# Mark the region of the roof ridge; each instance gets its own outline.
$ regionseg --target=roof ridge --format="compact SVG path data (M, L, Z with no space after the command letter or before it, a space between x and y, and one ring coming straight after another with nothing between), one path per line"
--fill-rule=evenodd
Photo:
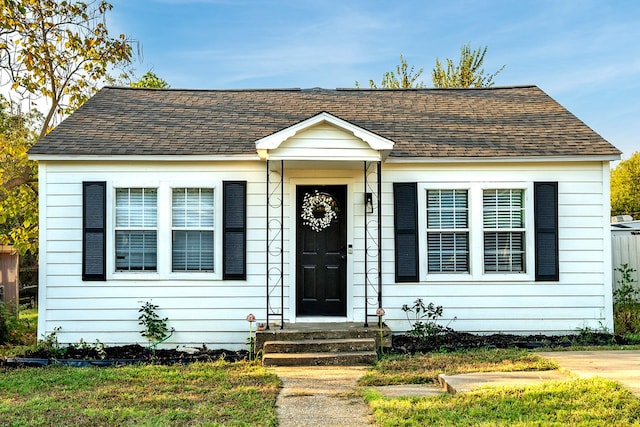
M288 91L293 91L298 92L303 89L297 88L266 88L244 89L214 89L192 88L154 88L136 87L122 86L108 85L103 87L103 89L129 90L136 91L173 91L180 92L178 91L187 92L256 92L279 91L285 92Z
M528 84L524 85L514 85L500 86L480 87L458 88L404 88L400 89L380 88L352 88L348 87L328 88L315 87L309 88L247 88L243 89L233 88L229 89L179 88L151 88L107 85L102 88L109 89L139 91L163 91L186 92L321 92L344 91L377 92L375 91L385 92L394 91L403 92L440 91L453 91L460 90L464 91L475 90L499 90L508 89L539 88L534 84Z
M390 91L449 91L462 90L466 91L471 90L485 90L508 89L533 88L538 88L538 86L534 84L526 84L522 85L493 86L485 87L479 87L457 88L437 88L433 87L413 88L392 89L390 88L338 88L335 90L342 91L383 91L381 92Z

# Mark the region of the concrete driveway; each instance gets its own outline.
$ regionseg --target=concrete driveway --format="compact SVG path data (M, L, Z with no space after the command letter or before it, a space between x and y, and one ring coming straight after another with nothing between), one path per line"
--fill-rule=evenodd
M632 391L635 395L640 397L640 351L622 350L614 351L580 351L558 352L543 352L538 354L546 358L556 361L561 368L580 378L584 378L599 377L614 380L619 382Z

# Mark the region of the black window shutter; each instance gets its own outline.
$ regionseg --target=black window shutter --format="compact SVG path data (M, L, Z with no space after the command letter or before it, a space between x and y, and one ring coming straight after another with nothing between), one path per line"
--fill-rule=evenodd
M82 280L87 281L106 281L106 182L83 182L83 241L82 264Z
M559 259L558 236L558 182L534 182L535 247L535 281L559 281Z
M415 282L419 280L418 228L417 211L417 183L393 183L394 199L394 226L395 248L395 276L396 282Z
M246 181L223 181L223 279L228 280L246 280Z

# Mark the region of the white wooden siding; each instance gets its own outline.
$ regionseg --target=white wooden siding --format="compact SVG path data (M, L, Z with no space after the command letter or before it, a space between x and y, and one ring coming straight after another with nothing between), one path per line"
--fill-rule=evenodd
M383 169L384 184L383 193L385 224L384 233L383 302L387 321L394 330L405 331L408 326L405 315L399 308L404 304L411 304L417 297L444 307L443 324L454 317L458 319L450 325L453 329L484 333L492 332L543 333L573 333L584 327L612 329L610 298L611 289L609 233L605 225L608 208L608 194L604 194L603 189L609 186L601 162L580 163L518 164L514 165L496 164L423 165L419 164L384 164ZM492 182L559 181L559 238L560 282L553 282L480 280L462 284L448 281L407 284L394 284L393 245L392 182L447 183L469 181L470 177L476 182L481 182L490 187ZM419 268L426 268L424 256Z
M301 132L281 144L278 149L271 154L271 158L281 160L294 160L305 159L328 160L362 159L377 160L381 157L378 152L370 147L367 143L356 137L352 134L344 131L328 123L322 123Z
M152 301L176 332L167 345L206 345L210 347L243 348L248 328L245 316L253 312L261 323L266 318L265 259L265 164L261 162L161 162L157 163L77 162L41 162L41 273L39 337L60 326L60 342L99 341L109 345L136 342L145 343L138 324L138 310L145 301ZM485 333L570 333L584 327L610 327L611 257L608 224L605 166L599 162L575 162L540 164L412 164L383 163L382 209L383 219L383 305L386 311L385 321L398 333L409 327L402 306L420 298L444 307L444 324L457 317L449 326L457 330ZM395 283L392 182L446 183L465 182L471 178L484 183L559 181L559 216L560 282L474 280L462 282L437 280L419 283ZM81 281L82 211L81 200L82 182L91 180L135 186L151 183L201 182L231 180L247 180L247 281L171 279L144 274L105 282L85 282ZM347 320L364 322L364 220L362 163L335 161L334 169L318 170L310 160L307 168L285 169L284 267L285 321L300 321L293 316L295 290L294 263L295 206L290 205L295 183L337 182L348 185L349 241L354 249L348 260L349 309ZM313 132L307 131L282 150L304 145ZM426 268L424 253L419 268ZM326 135L332 129L317 129ZM216 227L221 226L221 218L216 218Z

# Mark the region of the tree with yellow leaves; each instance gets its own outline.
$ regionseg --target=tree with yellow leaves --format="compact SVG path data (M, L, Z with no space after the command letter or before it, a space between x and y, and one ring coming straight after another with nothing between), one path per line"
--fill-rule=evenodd
M20 113L16 105L12 105L0 96L0 180L3 184L0 188L0 244L11 244L23 255L27 253L35 254L37 250L38 229L37 170L36 162L28 160L27 153L29 148L35 143L37 136L36 130L41 122L41 115L36 111L26 114Z
M432 72L432 80L435 88L471 88L488 87L493 86L493 79L504 69L504 65L494 73L488 75L482 67L487 50L486 46L482 49L471 50L470 43L462 46L460 58L456 67L452 59L446 58L446 71L440 60L436 59L435 69Z
M396 70L384 73L379 87L371 78L369 82L370 87L374 89L382 88L387 89L399 89L424 88L424 83L418 80L423 71L423 67L416 71L414 66L409 67L409 66L401 53L400 56L400 64L396 65ZM360 85L357 80L355 84L358 89Z
M63 117L76 109L90 97L109 76L112 67L127 64L131 61L132 49L130 41L123 34L111 38L105 23L106 14L113 6L104 0L96 0L87 2L46 0L0 0L0 71L9 76L12 94L34 101L43 98L47 105L39 136L44 136L56 122L56 118Z
M74 111L105 83L112 80L110 73L119 66L126 67L132 59L131 42L122 34L116 37L110 35L106 25L106 14L113 6L104 0L78 1L36 0L0 0L0 82L5 84L3 91L14 103L8 103L2 98L0 107L2 126L0 130L0 242L14 245L23 253L28 252L35 253L37 248L37 174L35 162L28 161L27 152L37 139L47 134L60 119ZM42 111L41 120L34 121L36 104ZM24 115L19 108L31 112Z
M620 161L610 172L611 204L611 215L631 215L636 219L640 218L640 152L634 152L629 159Z

